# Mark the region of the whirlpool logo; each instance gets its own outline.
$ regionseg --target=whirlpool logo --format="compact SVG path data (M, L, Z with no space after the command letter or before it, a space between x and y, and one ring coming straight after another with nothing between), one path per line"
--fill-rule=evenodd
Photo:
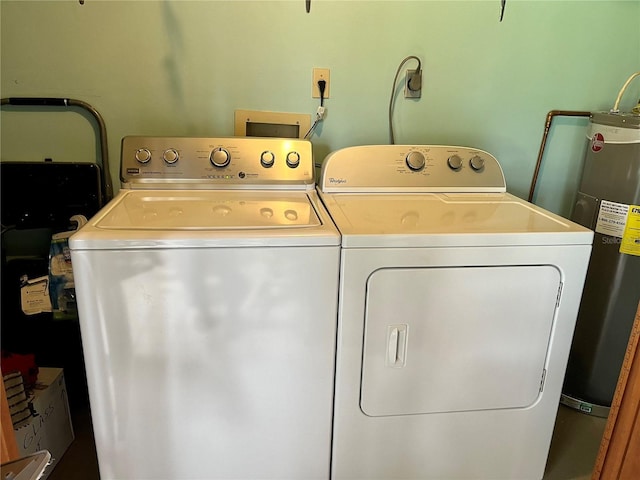
M347 180L342 178L338 178L330 177L329 179L329 183L332 184L343 184L347 183Z

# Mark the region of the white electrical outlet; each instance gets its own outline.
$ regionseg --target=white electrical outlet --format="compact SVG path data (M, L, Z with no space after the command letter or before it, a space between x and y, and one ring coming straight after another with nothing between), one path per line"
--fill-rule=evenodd
M325 99L329 98L330 88L330 70L323 68L314 68L312 78L312 98L320 98L320 92L318 86L318 80L324 80L326 83L324 94Z
M417 89L413 90L409 89L409 83L411 76L415 74L416 70L410 69L406 71L405 81L404 98L421 98L421 93L422 85L421 76L420 78Z

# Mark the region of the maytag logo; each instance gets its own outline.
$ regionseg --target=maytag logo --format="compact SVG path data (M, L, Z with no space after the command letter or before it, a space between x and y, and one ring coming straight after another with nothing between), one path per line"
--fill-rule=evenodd
M347 183L347 180L342 178L338 178L330 177L329 179L329 183L332 184L342 184Z

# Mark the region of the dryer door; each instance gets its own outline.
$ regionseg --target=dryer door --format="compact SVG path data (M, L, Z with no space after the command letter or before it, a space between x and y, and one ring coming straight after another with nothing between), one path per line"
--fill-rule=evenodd
M560 272L551 265L532 266L500 266L449 268L384 268L376 271L368 278L367 289L361 399L361 409L368 416L379 416L496 409L523 408L534 404L541 390L547 354L561 282Z

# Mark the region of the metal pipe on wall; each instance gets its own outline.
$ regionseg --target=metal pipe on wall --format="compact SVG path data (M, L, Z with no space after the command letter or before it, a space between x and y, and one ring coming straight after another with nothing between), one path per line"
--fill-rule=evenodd
M557 110L551 110L547 115L541 144L529 192L528 201L532 202L543 157L548 135L554 118L557 116L582 117L590 117L591 112L583 111Z

